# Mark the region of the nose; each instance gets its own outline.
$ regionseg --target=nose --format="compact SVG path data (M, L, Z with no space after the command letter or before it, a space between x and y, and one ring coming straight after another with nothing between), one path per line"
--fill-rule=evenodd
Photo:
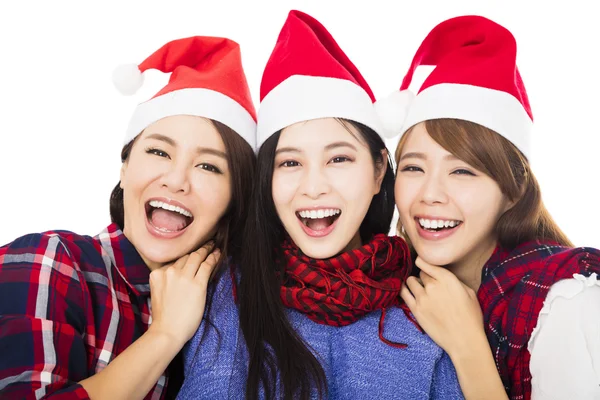
M422 202L428 205L443 204L448 201L446 189L445 184L442 177L437 174L430 174L426 177L421 193L421 202Z
M187 167L183 163L179 163L172 161L169 165L168 169L165 170L161 178L160 185L173 193L187 194L190 190L190 184Z
M302 194L312 199L317 199L321 196L328 193L330 190L330 186L328 178L320 167L314 166L314 167L305 169L306 173L303 175L300 189Z

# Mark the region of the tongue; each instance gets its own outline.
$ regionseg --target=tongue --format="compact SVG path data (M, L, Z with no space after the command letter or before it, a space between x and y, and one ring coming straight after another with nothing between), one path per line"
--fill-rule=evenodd
M324 218L314 219L308 219L307 222L307 226L311 229L315 231L320 231L325 229L331 225L331 219L328 217Z
M157 208L152 211L151 217L151 221L154 226L159 229L167 231L179 231L185 228L187 224L186 217L176 212L170 211L163 209Z

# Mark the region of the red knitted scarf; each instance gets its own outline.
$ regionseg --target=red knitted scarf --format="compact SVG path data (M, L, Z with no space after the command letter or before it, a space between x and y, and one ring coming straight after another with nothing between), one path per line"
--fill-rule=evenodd
M405 241L397 237L389 237L384 234L378 234L368 243L357 249L343 253L333 258L323 260L310 258L303 254L298 247L289 240L282 245L286 264L281 289L281 297L284 305L304 313L312 320L318 323L335 326L346 326L372 311L381 309L382 313L379 326L381 339L392 346L405 347L405 345L390 342L383 338L382 328L386 309L392 306L400 306L411 320L415 322L399 295L403 283L409 275L411 266L410 253Z

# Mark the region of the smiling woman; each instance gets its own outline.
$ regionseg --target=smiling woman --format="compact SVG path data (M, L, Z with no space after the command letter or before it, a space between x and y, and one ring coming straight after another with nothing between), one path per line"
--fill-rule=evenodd
M221 260L241 248L241 229L245 216L244 200L249 197L255 162L255 114L242 68L239 46L228 39L209 37L193 37L169 42L138 66L123 67L117 70L115 81L124 92L132 93L141 81L141 73L153 67L171 75L169 83L155 96L136 108L125 138L120 179L110 197L111 225L94 237L64 231L55 231L26 235L0 248L0 398L123 399L139 398L156 399L174 398L182 380L181 349L198 328L205 309L210 309L212 297L208 290L209 278L221 275Z
M599 351L600 325L600 251L592 248L575 248L553 219L543 203L541 190L530 164L533 116L525 87L516 64L517 50L516 40L506 28L486 18L472 15L449 19L434 27L421 44L403 81L401 91L407 90L415 69L420 65L436 66L410 104L406 105L407 112L396 154L398 165L395 192L401 231L411 243L421 270L420 279L408 277L402 296L423 328L453 359L466 397L493 399L600 399ZM401 116L404 110L397 108L396 113Z
M227 398L270 399L370 399L393 398L416 399L461 399L462 395L449 357L422 332L400 302L399 292L410 270L408 246L401 238L387 236L393 216L393 169L379 128L372 91L362 76L322 24L307 14L291 10L263 74L257 132L260 149L257 158L257 182L253 190L242 252L235 280L225 276L214 286L220 300L211 318L219 334L200 330L185 350L185 382L179 395L181 399ZM239 309L230 298L231 286L238 288ZM234 357L223 351L214 356L217 348L240 349ZM209 340L201 341L206 332Z
M123 149L123 163L120 183L115 188L111 197L111 219L122 226L124 233L136 247L150 268L176 259L182 254L190 253L218 233L216 246L224 250L227 226L219 227L219 222L229 208L232 191L229 154L242 154L240 147L247 146L237 134L221 123L196 116L180 115L162 119L152 124ZM226 150L224 136L233 149ZM125 216L124 209L132 210ZM235 171L238 177L241 171Z

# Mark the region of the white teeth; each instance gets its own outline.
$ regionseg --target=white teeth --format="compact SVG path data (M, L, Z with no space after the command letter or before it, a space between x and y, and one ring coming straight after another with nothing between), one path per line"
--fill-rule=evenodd
M460 224L461 222L462 221L454 220L432 220L420 218L418 221L421 226L426 229L433 229L448 228L448 227L452 228Z
M299 214L301 218L318 219L319 219L336 215L342 212L341 211L340 209L320 209L318 210L307 210L299 211L298 214Z
M160 208L171 211L177 212L187 217L191 218L192 214L188 211L181 208L177 206L172 205L159 201L155 200L151 200L149 204L153 207L156 208Z

